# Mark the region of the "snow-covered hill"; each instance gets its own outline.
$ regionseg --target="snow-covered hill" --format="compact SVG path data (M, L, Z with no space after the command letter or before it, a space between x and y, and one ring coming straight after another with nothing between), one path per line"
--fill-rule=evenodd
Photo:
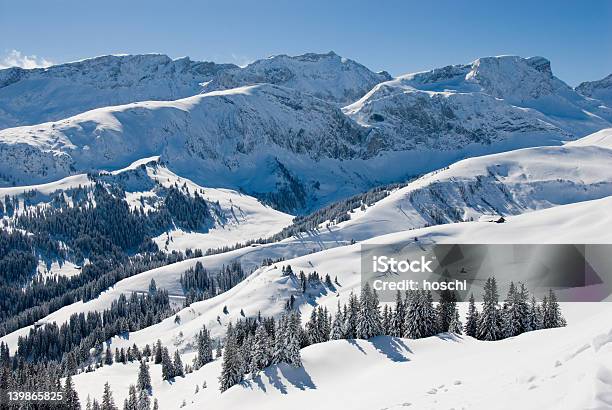
M233 408L248 399L252 408L282 408L290 400L296 408L306 408L322 401L334 408L348 399L338 395L338 391L350 391L356 408L381 408L411 403L418 408L435 408L458 401L469 408L492 408L499 395L522 394L525 408L557 408L565 400L566 409L588 408L585 403L605 403L605 394L610 388L604 363L609 352L610 328L605 318L610 314L609 303L573 303L563 307L569 322L568 328L535 332L499 342L479 342L469 338L432 338L415 341L383 338L352 342L340 341L311 346L303 351L304 368L292 369L282 366L269 368L260 377L219 394L216 381L221 365L218 360L171 384L160 381L159 366L153 366L154 394L168 408L178 408L183 399L195 406L214 403L223 408ZM506 224L479 222L447 225L394 234L372 240L376 243L398 243L418 236L421 241L456 243L610 243L610 197L605 199L564 206L509 218ZM281 313L284 300L291 294L299 295L299 286L281 273L278 267L262 268L235 288L210 300L193 304L179 313L180 323L171 318L149 328L113 340L113 346L150 343L160 338L165 345L183 352L183 362L190 361L193 338L204 323L218 337L228 322L239 318L241 308L248 315ZM333 312L338 301L344 302L350 292L359 289L359 245L351 245L285 261L297 270L325 272L337 275L340 285L336 293L324 293L308 301L298 298L303 317L307 317L313 304L326 306ZM99 398L103 382L109 380L119 401L127 394L127 384L135 382L137 366L116 364L75 377L78 390ZM375 380L386 380L375 388L357 388ZM209 387L195 395L195 385L205 381ZM501 357L508 358L501 361L493 375L489 366ZM483 390L485 378L492 388ZM440 380L443 373L448 379Z
M0 70L0 129L63 119L96 108L146 100L175 100L199 93L202 89L202 83L209 81L220 71L237 67L231 64L218 64L210 62L199 62L184 58L173 60L164 55L150 54L146 55L108 55L65 64L57 65L47 68L23 69L18 67Z
M344 289L356 289L359 285L359 245L345 246L354 241L380 243L387 234L399 241L405 241L415 237L433 237L433 241L488 243L510 237L509 241L560 242L592 243L612 241L606 230L612 195L612 150L607 148L609 129L561 147L537 147L463 160L444 169L430 173L393 192L373 205L352 211L349 220L328 226L322 224L319 228L276 243L246 247L222 254L193 259L146 272L123 280L93 301L68 306L48 316L45 321L63 321L72 313L106 308L122 293L147 290L152 278L174 296L183 297L179 276L199 261L212 272L237 259L246 271L258 269L265 258L293 260L294 270L311 270L338 275ZM254 199L227 191L199 187L189 180L175 175L165 167L153 164L146 167L148 176L163 185L186 184L192 192L204 190L206 199L213 202L219 199L228 221L204 233L188 233L178 230L170 231L171 243L164 233L155 241L163 248L176 249L217 247L260 237L279 230L290 222L290 216L262 207ZM268 269L269 273L260 272L220 297L204 303L203 311L184 313L189 317L210 310L209 321L215 321L221 307L227 303L232 317L243 307L247 312L261 310L267 314L277 314L296 286L288 277L280 277L279 269ZM500 214L505 216L522 214L501 225L480 221L482 215L493 217ZM135 204L140 204L140 196L151 196L150 192L134 190L130 196ZM241 294L243 287L252 281L265 285ZM273 301L272 308L256 300L252 306L247 301L252 297ZM28 329L22 329L8 336L13 341ZM424 229L417 228L441 223L452 223ZM331 305L335 305L335 294L328 294ZM234 224L233 214L245 216ZM475 221L456 224L450 222ZM220 194L230 195L229 200Z
M511 129L485 139L464 140L459 144L442 149L435 140L416 146L398 138L389 146L378 146L376 140L380 137L346 117L338 108L309 95L278 86L263 84L229 90L213 92L171 102L144 102L98 109L57 122L0 130L0 178L4 185L19 185L51 181L79 172L123 167L140 158L158 155L176 172L206 186L216 186L242 190L266 200L285 210L305 210L362 191L372 186L405 179L412 175L440 167L463 157L532 145L560 144L565 136L560 130L551 127Z
M309 53L297 56L279 55L256 61L243 68L237 68L221 72L203 88L208 91L227 89L260 83L267 83L280 85L308 93L324 100L341 105L345 105L353 102L360 98L378 83L392 79L387 72L375 73L355 61L339 56L333 52L325 54Z
M585 82L576 87L576 91L585 96L593 98L604 102L608 106L612 106L612 74L611 74L601 80Z
M595 100L585 98L553 75L549 61L541 57L524 58L513 56L479 58L468 65L454 65L423 72L405 75L378 85L358 102L346 107L345 113L386 135L390 129L403 130L397 136L412 135L419 143L424 139L442 136L453 136L448 140L442 139L439 145L454 144L466 139L493 138L501 132L521 130L533 133L551 126L560 128L574 137L580 137L609 126L612 119L612 109Z
M122 194L121 199L127 202L132 209L141 209L148 211L158 208L163 201L169 188L178 188L186 195L198 194L211 205L218 208L219 213L212 225L202 232L192 231L185 231L179 228L171 229L153 240L165 251L193 249L199 248L203 251L220 248L262 238L267 238L278 232L291 223L293 216L277 211L263 204L254 198L239 192L227 189L203 187L186 178L182 178L171 171L156 157L139 160L125 168L111 172L104 172L95 175L79 174L46 184L8 188L0 188L0 204L7 196L20 205L14 213L20 214L34 207L47 207L53 197L60 194L70 201L70 189L91 187L97 182L102 181L120 189Z

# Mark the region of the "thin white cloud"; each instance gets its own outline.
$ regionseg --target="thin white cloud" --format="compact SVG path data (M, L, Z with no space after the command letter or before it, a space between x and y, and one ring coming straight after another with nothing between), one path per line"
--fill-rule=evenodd
M13 49L0 56L0 69L4 68L15 67L19 67L28 69L33 68L43 67L47 67L53 64L52 62L44 58L33 55L25 55L19 51Z

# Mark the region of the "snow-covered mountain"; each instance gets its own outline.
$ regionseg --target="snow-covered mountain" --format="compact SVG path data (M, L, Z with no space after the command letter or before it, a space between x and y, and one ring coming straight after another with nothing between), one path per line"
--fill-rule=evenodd
M604 102L608 106L612 106L612 73L601 80L585 82L582 83L576 87L576 91L585 96L600 100Z
M220 71L237 67L231 64L218 64L210 62L199 62L184 58L173 60L164 55L150 54L146 55L108 55L44 68L24 69L16 67L0 70L0 129L63 119L96 108L146 100L174 100L197 94L202 90L202 83L209 81Z
M515 56L482 57L467 65L454 65L423 72L408 74L378 85L359 101L346 108L345 112L360 122L386 134L390 129L403 131L398 133L400 137L407 133L423 139L454 134L464 138L490 138L505 130L532 132L551 126L557 127L575 137L583 136L602 128L611 126L612 110L600 102L585 98L553 75L549 61L542 57L523 58ZM440 145L445 146L447 141L443 140ZM456 138L450 138L452 144Z
M279 85L308 93L324 100L341 105L345 105L353 102L360 98L378 83L392 79L387 72L374 73L364 66L352 60L340 56L332 52L325 54L309 53L297 56L279 55L256 61L243 68L237 68L221 72L203 88L208 91L227 89L260 83L267 83Z
M448 167L428 174L396 190L371 206L353 210L348 221L330 225L323 223L319 228L281 241L188 260L142 273L123 280L94 300L67 306L48 316L44 321L64 321L70 314L105 309L124 292L147 291L151 278L176 297L184 296L179 276L199 261L213 271L238 260L246 271L259 269L242 283L218 297L202 302L201 309L183 310L181 318L198 318L192 329L188 325L179 329L189 341L189 331L197 332L204 322L219 337L226 322L215 322L223 305L229 308L229 319L235 320L241 308L247 313L259 311L266 315L276 315L282 311L284 302L293 293L307 316L313 302L333 308L337 300L335 292L316 295L314 300L305 299L297 289L298 284L280 273L278 266L259 268L263 259L283 259L295 269L334 274L342 285L338 296L344 301L351 290L358 291L360 284L360 250L363 243L403 243L419 236L420 242L471 243L607 243L611 241L606 223L612 215L608 211L612 198L612 149L608 148L612 132L608 129L561 147L537 147L463 160ZM178 240L173 249L195 248L199 244L214 243L220 230L211 230L207 235L171 233ZM161 183L173 185L178 179L163 167L159 168L148 165L147 172ZM249 224L237 225L235 229L253 230L257 224L257 217L267 216L274 219L273 210L256 211ZM168 342L174 343L174 333L168 331L176 325L170 317L156 332L169 335ZM12 344L29 329L24 328L2 338ZM503 214L508 220L503 224L495 224L480 216L493 216ZM144 343L149 334L136 332L130 342ZM195 190L193 182L178 178L179 184L187 183L191 190ZM234 197L234 206L245 207L240 202ZM205 193L216 192L207 188L203 188ZM140 194L133 194L135 202ZM360 242L348 247L354 241Z

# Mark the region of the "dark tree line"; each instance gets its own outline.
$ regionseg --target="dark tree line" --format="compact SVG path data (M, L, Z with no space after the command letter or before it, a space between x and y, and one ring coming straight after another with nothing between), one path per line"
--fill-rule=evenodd
M96 296L104 289L127 276L184 259L185 255L179 252L168 255L161 253L151 237L175 227L191 230L198 229L207 230L213 220L212 210L218 213L218 206L211 206L196 192L191 195L186 186L163 188L163 199L154 210L145 212L143 207L132 209L124 199L125 195L120 185L97 180L93 187L80 187L53 193L47 206L35 206L36 192L23 194L24 205L20 208L18 198L5 197L1 211L12 219L3 221L13 230L0 230L0 335L30 324L49 313L78 300L87 300ZM34 277L39 259L63 261L70 260L82 266L81 273L70 278L60 277L46 278ZM187 250L187 257L202 255L201 251ZM28 235L21 234L19 230L27 231Z
M0 324L0 335L6 334L25 326L31 325L38 320L63 307L81 300L87 301L96 297L103 291L121 280L139 273L186 259L182 252L175 252L168 254L158 252L154 254L137 255L116 260L109 260L101 259L96 262L83 266L80 274L70 277L35 278L30 285L23 290L15 285L0 287L0 300L7 309L2 312L5 318Z
M180 281L186 296L185 304L187 306L194 302L204 300L213 297L230 289L242 281L247 276L238 261L234 261L222 267L219 272L210 274L203 266L202 263L198 261L195 266L185 271L181 276Z
M170 306L168 295L165 290L159 290L152 294L138 295L134 293L128 298L122 294L110 307L102 312L94 312L75 314L71 316L69 321L59 326L55 323L49 323L37 328L32 328L27 336L19 338L15 355L15 359L35 363L54 361L61 362L66 374L73 374L77 368L92 361L92 349L100 356L104 350L103 343L112 337L125 332L135 331L152 325L170 316L173 312Z

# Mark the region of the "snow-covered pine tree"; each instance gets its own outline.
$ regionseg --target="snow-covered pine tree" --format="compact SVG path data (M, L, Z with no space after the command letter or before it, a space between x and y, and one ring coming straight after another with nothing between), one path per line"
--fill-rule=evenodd
M409 301L406 307L406 314L404 324L405 337L415 339L427 337L437 334L437 316L430 293L423 290L416 290L410 296Z
M137 410L150 410L151 406L150 405L150 399L148 394L146 390L140 390L138 398Z
M174 376L174 366L171 359L167 348L162 346L161 351L162 378L164 380L171 380Z
M353 339L357 337L357 320L359 309L359 302L356 296L351 292L348 303L347 309L344 315L344 332L345 338L349 339Z
M542 317L541 313L540 308L536 300L535 296L532 296L531 302L529 308L528 321L530 331L542 329Z
M107 365L112 365L113 361L113 356L109 346L107 348L105 353L104 364Z
M104 386L104 387L101 406L100 405L101 410L118 410L117 406L115 405L112 393L110 386L108 382L106 382Z
M308 338L308 344L314 344L319 343L322 341L320 337L319 330L318 321L317 308L316 306L311 312L310 319L306 322L305 327L306 334Z
M403 337L404 333L405 305L400 291L398 289L396 296L395 308L392 315L391 331L391 335L397 337Z
M137 385L139 390L143 390L148 392L151 388L151 379L149 369L149 367L144 360L141 360L140 364L138 377L137 381Z
M382 328L377 294L372 291L367 281L362 288L361 295L359 302L359 308L357 320L357 337L363 339L368 339L381 334Z
M161 340L158 339L154 348L155 352L154 359L154 364L158 364L162 363L162 355L163 351L162 347Z
M391 335L392 325L392 318L393 312L389 309L388 305L385 304L383 308L382 321L382 334L385 335Z
M553 290L551 288L549 291L548 297L546 298L547 302L545 306L543 306L543 328L550 328L561 327L566 326L566 322L561 313L557 298Z
M251 374L255 375L266 367L270 365L272 360L271 353L270 339L268 334L264 325L260 323L256 330L254 338L252 355L250 365L250 370Z
M481 340L486 340L490 341L499 340L503 338L501 314L498 305L499 296L497 290L497 286L494 276L485 282L483 300L483 309L479 317L477 333L477 338Z
M445 289L440 292L440 299L436 309L437 314L438 328L440 332L446 332L450 331L449 329L451 321L454 319L456 307L456 297L455 292Z
M331 326L329 313L325 305L322 309L319 305L318 318L317 316L318 331L320 336L321 342L329 341L329 337Z
M251 367L252 353L252 338L250 333L247 333L244 337L242 343L239 348L239 356L241 360L241 372L244 374L248 373Z
M287 319L287 314L283 313L281 317L279 318L275 332L275 336L272 359L272 364L277 364L283 362L287 362L286 351L286 347L288 338Z
M136 388L133 384L129 386L127 402L127 409L130 410L137 410L137 407L138 399L136 391Z
M174 359L172 365L174 370L173 371L173 377L183 377L184 375L184 370L180 354L178 350L176 350L174 354Z
M448 331L452 333L458 334L462 334L463 328L460 318L459 312L457 308L455 308L453 318L450 323Z
M198 334L197 337L197 349L198 353L195 360L195 368L197 369L210 362L213 360L212 342L210 336L210 334L205 325L203 328Z
M290 314L287 329L287 363L294 367L301 367L302 363L301 361L300 340L299 336L301 328L301 320L299 312L295 311Z
M475 305L475 300L473 294L471 294L469 300L468 312L467 314L465 328L465 333L467 336L476 337L477 333L479 317L479 313Z
M232 325L233 324L229 323L226 335L225 347L223 353L222 370L219 379L219 383L220 391L223 392L243 380L242 366L237 344Z
M77 392L76 391L72 382L72 379L70 375L68 375L65 381L64 392L64 401L63 405L66 410L80 410L81 408Z
M339 340L344 338L343 326L344 320L342 313L341 307L340 306L340 302L338 301L336 313L332 322L331 327L329 338L331 340Z

